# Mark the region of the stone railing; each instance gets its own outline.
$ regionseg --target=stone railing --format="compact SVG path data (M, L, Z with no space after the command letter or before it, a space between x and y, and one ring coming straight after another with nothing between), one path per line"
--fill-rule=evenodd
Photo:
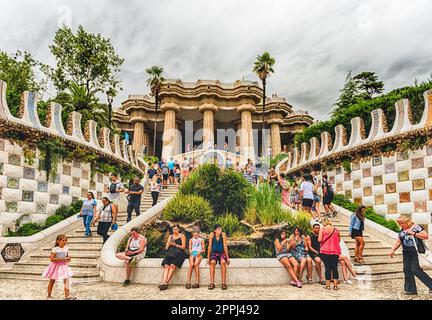
M58 163L56 173L47 182L45 170L40 170L40 151L34 146L27 145L28 141L35 146L39 140L61 139L62 143L72 149L79 147L110 161L111 164L122 165L130 165L135 171L143 174L147 171L148 165L143 159L143 150L135 151L116 133L111 140L109 128L102 128L98 132L96 121L90 120L86 125L84 133L81 126L81 114L77 112L71 112L65 129L62 120L62 105L51 103L45 122L41 123L37 111L38 95L30 92L23 92L18 117L12 116L6 101L6 83L0 80L0 134L7 139L0 138L0 228L13 226L16 220L24 214L30 215L27 220L35 222L42 222L58 208L61 204L68 205L74 200L86 196L87 191L93 191L97 198L101 200L104 187L109 181L108 175L101 174L92 177L90 163L85 163L75 159ZM8 141L9 132L23 133L25 137L22 146ZM26 156L26 149L31 149L34 154L31 163Z
M224 168L226 165L226 159L229 158L233 166L238 162L241 166L247 164L247 157L235 154L235 153L217 149L203 150L205 149L199 149L185 153L180 154L173 156L173 160L177 160L180 164L185 158L195 160L200 165L206 162L209 158L216 157L224 160L222 161L217 161L223 164L222 165Z
M353 202L359 205L371 206L378 213L389 219L395 219L401 214L408 214L412 215L414 222L424 225L432 233L432 145L428 142L422 146L414 146L412 150L400 151L395 150L381 153L382 148L388 145L399 145L404 139L421 136L429 139L432 132L432 89L424 93L425 104L423 113L419 123L413 124L411 118L411 109L408 99L401 100L396 102L396 115L393 127L389 132L387 128L385 115L381 108L371 111L372 123L370 131L366 135L363 119L356 117L351 120L351 134L348 142L345 128L341 125L335 126L335 140L333 144L331 136L328 132L323 132L320 139L312 138L309 144L304 142L300 148L296 148L276 166L276 170L291 176L298 176L303 173L315 170L318 180L326 173L336 193L343 194ZM371 156L362 156L363 151L368 151ZM351 159L349 163L342 163L342 159Z
M51 103L47 118L44 126L39 119L37 109L38 97L37 93L25 92L22 94L20 110L21 117L17 118L12 115L6 101L6 83L0 79L0 123L4 131L9 130L20 130L31 133L36 137L45 138L63 138L65 142L74 144L78 146L84 146L88 148L101 156L113 159L121 163L130 164L137 170L144 173L144 168L137 158L142 156L137 152L132 152L132 146L126 144L126 141L121 139L118 134L114 134L112 141L110 137L110 129L104 127L98 133L96 121L91 120L87 122L84 134L82 131L81 119L83 115L74 111L70 114L66 130L62 121L62 106L56 103Z
M411 109L409 100L405 99L396 102L395 107L396 115L393 127L389 132L387 129L385 114L381 108L371 111L372 123L368 136L365 132L364 121L360 117L356 117L351 120L351 132L349 141L347 142L347 136L345 127L341 125L335 126L335 140L333 144L331 136L328 132L321 132L321 141L313 137L309 143L301 143L300 149L296 146L291 155L282 161L287 163L285 173L288 174L295 173L312 167L326 161L334 161L350 154L373 148L393 142L407 137L411 135L429 135L432 131L432 89L424 93L425 105L422 117L419 123L415 124L411 124ZM283 165L280 162L278 169Z

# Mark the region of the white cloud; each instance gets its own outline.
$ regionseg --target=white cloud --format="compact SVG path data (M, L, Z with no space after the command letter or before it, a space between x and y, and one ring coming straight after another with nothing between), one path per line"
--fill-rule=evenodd
M125 58L121 76L125 89L115 101L117 105L131 93L146 93L144 68L155 64L163 66L167 77L193 81L199 79L219 79L223 81L234 81L241 78L256 79L250 68L256 56L267 49L276 59L275 73L269 80L269 95L273 92L286 97L295 108L306 109L319 120L327 118L330 105L335 101L348 71L352 69L354 73L369 70L375 71L385 83L386 90L411 84L415 78L426 79L432 69L432 41L426 41L432 32L432 26L428 14L432 9L432 2L425 0L374 1L370 0L263 1L229 0L208 1L200 0L166 1L101 1L17 0L1 4L0 19L0 49L12 52L18 49L31 51L39 59L48 63L54 63L48 48L60 21L75 26L82 24L88 30L109 37L120 55Z

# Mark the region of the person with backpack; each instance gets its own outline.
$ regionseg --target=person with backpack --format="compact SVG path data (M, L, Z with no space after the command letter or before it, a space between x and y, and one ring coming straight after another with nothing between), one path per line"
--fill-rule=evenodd
M398 234L398 238L391 251L388 255L393 258L395 251L402 245L403 265L403 269L405 278L404 289L404 294L409 295L417 295L417 288L415 278L416 277L429 288L429 294L432 294L432 278L420 267L419 254L423 254L426 253L427 249L424 243L429 237L428 233L419 225L413 223L412 218L408 215L401 215L397 221L401 228Z
M332 203L334 196L334 192L332 186L328 181L328 177L325 173L325 175L323 175L322 184L323 200L323 204L325 211L325 215L327 216L334 217L337 213L332 205Z
M108 193L107 198L109 199L110 203L113 207L116 207L116 212L118 212L118 204L120 197L120 193L124 192L125 190L124 186L120 180L119 181L117 173L112 173L110 177L111 181L109 185L105 187L105 192Z
M109 237L108 233L111 225L116 225L117 217L117 207L113 205L107 197L103 197L102 200L103 206L100 210L92 224L94 227L99 220L97 228L97 234L103 237L103 243L105 243Z

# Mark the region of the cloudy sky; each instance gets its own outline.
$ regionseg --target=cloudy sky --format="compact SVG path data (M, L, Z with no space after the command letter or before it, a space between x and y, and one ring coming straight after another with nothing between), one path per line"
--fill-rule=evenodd
M269 94L274 93L286 97L295 108L307 110L317 119L327 119L331 104L338 98L338 91L343 85L347 72L375 71L385 83L386 90L412 84L415 78L425 81L432 71L432 25L431 20L432 0L279 0L256 1L252 0L160 0L156 1L132 0L119 1L109 0L75 1L39 0L2 1L0 8L0 50L13 52L17 49L31 51L39 60L51 64L55 63L48 48L59 25L64 23L75 28L81 24L89 31L110 38L119 55L125 59L121 74L124 90L115 100L117 106L130 94L147 93L144 70L148 66L159 65L164 67L166 78L179 78L186 81L195 81L199 79L217 79L228 82L243 78L252 80L257 78L251 71L252 64L257 54L267 50L276 58L275 73L269 80Z

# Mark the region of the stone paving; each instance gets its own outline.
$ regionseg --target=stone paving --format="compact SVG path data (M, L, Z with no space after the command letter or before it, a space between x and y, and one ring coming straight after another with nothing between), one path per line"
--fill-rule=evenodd
M205 299L220 300L310 300L338 300L342 299L351 300L373 300L377 299L408 300L432 300L432 295L428 295L428 289L421 283L417 281L419 296L403 296L403 279L385 280L372 283L370 288L341 284L339 291L328 291L318 284L305 285L301 290L287 285L261 287L253 286L229 286L228 291L222 291L218 285L214 291L209 291L206 286L198 289L186 289L182 286L171 286L167 291L160 291L157 286L151 285L132 284L124 289L121 284L101 282L76 284L72 286L71 294L82 300L178 300L182 299L191 300ZM41 281L5 279L0 281L0 300L38 300L45 299L47 282ZM52 297L59 300L63 299L62 285L55 285Z

